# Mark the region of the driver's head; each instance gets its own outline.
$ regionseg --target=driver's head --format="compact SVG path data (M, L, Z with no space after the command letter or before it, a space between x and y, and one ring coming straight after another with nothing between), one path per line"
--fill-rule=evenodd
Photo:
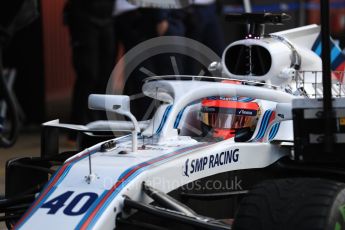
M252 101L248 102L243 102L247 100L240 100L237 98L232 98L214 97L212 98L203 99L201 103L201 108L200 117L201 125L204 136L211 136L215 138L219 138L226 139L234 137L236 133L240 133L245 136L249 139L255 130L260 113L260 108L258 103ZM242 141L246 141L246 137L245 139L241 139Z

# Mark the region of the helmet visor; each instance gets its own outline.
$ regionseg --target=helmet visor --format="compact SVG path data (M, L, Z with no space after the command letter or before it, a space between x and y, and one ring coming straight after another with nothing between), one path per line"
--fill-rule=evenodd
M257 121L257 110L237 109L228 109L204 107L201 112L201 121L208 126L213 128L226 129L236 129L248 127L252 127Z

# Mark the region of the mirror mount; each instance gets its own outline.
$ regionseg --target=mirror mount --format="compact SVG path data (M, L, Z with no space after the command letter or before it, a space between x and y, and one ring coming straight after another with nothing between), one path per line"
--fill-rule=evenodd
M137 146L138 146L137 136L140 131L139 125L137 120L134 116L130 111L130 100L129 96L121 95L106 95L92 94L89 96L88 103L89 109L96 110L102 110L108 112L114 112L121 115L125 116L129 118L133 124L134 128L135 129L131 130L132 134L132 152L136 152L138 148Z

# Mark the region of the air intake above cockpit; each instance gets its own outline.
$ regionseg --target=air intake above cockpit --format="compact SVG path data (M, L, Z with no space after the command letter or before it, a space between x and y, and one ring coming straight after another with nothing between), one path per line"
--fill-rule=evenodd
M272 60L269 51L265 48L261 46L255 45L248 46L244 45L236 45L231 47L226 51L225 56L225 63L226 67L231 74L237 75L241 75L262 76L268 73L271 68L272 64Z

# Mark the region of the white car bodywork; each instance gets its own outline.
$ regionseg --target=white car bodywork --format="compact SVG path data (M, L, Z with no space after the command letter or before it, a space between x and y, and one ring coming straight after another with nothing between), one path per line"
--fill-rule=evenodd
M122 211L124 196L129 197L133 200L148 203L152 202L141 191L142 182L145 182L166 193L193 181L224 172L243 169L265 168L291 152L281 143L293 141L292 123L288 118L279 120L276 116L278 108L291 104L292 100L300 96L284 92L287 85L294 89L294 79L284 79L277 77L284 68L290 68L290 51L285 44L271 38L256 40L242 40L230 45L241 44L255 44L263 46L270 51L274 61L272 68L263 78L267 83L279 85L275 88L267 84L261 87L248 85L239 85L216 82L189 80L185 81L161 80L149 81L143 86L143 91L147 96L158 99L164 103L158 109L155 115L149 123L141 124L142 131L137 140L139 148L136 152L132 152L132 137L129 135L115 139L116 147L108 151L100 151L102 142L68 159L46 186L29 209L17 224L15 229L112 229L116 228L116 216ZM254 98L259 101L262 113L255 131L250 141L243 143L236 143L233 138L217 142L200 141L187 135L191 131L189 125L193 126L189 114L195 114L198 108L197 100L211 96L237 96ZM312 52L310 43L314 41L319 31L318 26L309 26L275 34L290 40L297 48L302 57L302 68L321 69L321 59ZM234 79L245 80L258 80L254 77L242 76L236 76L230 73L223 66L223 75ZM134 127L129 123L115 123L113 127ZM90 157L92 164L92 177L88 179L90 167ZM95 128L103 125L99 125L89 126ZM49 124L57 127L61 124ZM82 129L86 127L74 127ZM141 147L144 143L145 148Z

